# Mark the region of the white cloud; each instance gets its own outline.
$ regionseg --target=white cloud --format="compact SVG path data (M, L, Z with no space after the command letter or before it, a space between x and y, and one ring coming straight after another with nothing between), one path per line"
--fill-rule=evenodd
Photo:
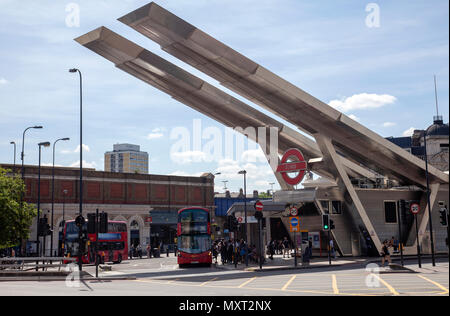
M0 85L9 83L9 81L3 78L0 78Z
M160 138L164 136L164 135L161 130L160 128L156 128L152 130L152 133L150 133L147 135L147 139L151 140Z
M94 170L97 165L94 161L89 163L90 162L88 162L84 160L83 161L83 168L94 168ZM80 160L79 160L75 162L70 165L70 167L80 167Z
M168 175L173 176L177 176L194 177L199 177L205 172L190 173L183 171L178 170L178 171L173 172Z
M218 166L215 171L221 173L221 177L228 179L242 179L243 175L237 173L242 170L247 170L247 179L256 179L260 180L268 177L273 175L273 172L268 163L255 164L253 163L246 163L242 165L238 162L234 160L230 159L223 159L218 162Z
M383 127L390 127L398 125L397 124L393 122L385 122L384 124L383 122Z
M417 129L414 127L412 127L408 129L405 131L404 131L402 135L406 137L407 136L412 136L413 132Z
M177 152L171 153L171 157L172 161L173 161L180 164L186 164L194 162L199 162L203 161L206 157L206 154L201 151L186 151L182 152Z
M85 151L89 152L90 150L89 146L84 144L82 144L83 150L84 151ZM78 145L74 151L74 153L76 153L80 151L80 146Z
M63 150L59 151L63 154L66 154L79 153L80 149L80 148L79 144L74 150ZM82 145L83 147L83 151L89 152L90 150L89 146L84 144Z
M360 94L356 94L350 97L344 99L338 100L333 100L329 102L329 105L342 112L347 112L353 110L369 109L378 108L394 103L397 99L396 97L389 95L385 94L381 95L375 94L362 93Z
M355 121L359 121L360 119L360 118L352 114L350 114L349 117L350 118Z
M267 160L263 152L260 148L257 149L247 150L243 152L241 156L241 160L244 162L267 162Z

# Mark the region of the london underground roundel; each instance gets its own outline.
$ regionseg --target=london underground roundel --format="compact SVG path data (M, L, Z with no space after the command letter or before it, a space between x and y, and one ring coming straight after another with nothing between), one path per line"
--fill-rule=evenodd
M299 149L294 148L288 150L285 152L277 169L277 172L280 172L283 178L286 183L292 185L296 185L300 183L304 177L307 166L307 164L303 156L303 155ZM299 173L293 176L288 175L291 173Z

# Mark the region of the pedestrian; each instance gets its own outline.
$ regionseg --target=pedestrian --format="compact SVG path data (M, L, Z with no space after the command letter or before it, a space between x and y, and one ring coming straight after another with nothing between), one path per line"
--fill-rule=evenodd
M267 251L270 259L273 260L273 257L275 249L275 242L272 240L271 240L268 245L268 247Z
M150 260L151 256L151 248L150 243L149 243L146 248L147 252L147 256Z
M212 255L214 259L216 264L217 264L218 250L218 246L216 242L214 242L212 249Z
M384 267L385 263L386 259L387 260L389 265L392 263L390 256L389 247L389 243L386 239L383 243L382 251L381 253L382 259L381 266Z
M287 238L288 237L284 237L283 244L283 257L284 259L286 254L289 259L289 250L290 252L289 242Z
M231 264L233 263L233 242L231 239L228 243L227 248L227 262Z
M308 255L309 253L309 258L312 258L312 244L313 246L312 240L313 239L309 238L308 245L309 252Z
M138 244L137 249L137 255L138 255L141 260L142 258L142 248L140 244Z
M130 259L134 259L133 258L135 251L135 247L133 243L130 248Z
M329 244L331 256L335 259L336 257L336 252L334 246L334 242L332 238L330 241L330 244Z
M393 248L393 252L396 253L400 252L399 251L399 240L394 238L395 237L392 237L390 246Z
M220 250L222 265L224 265L227 261L227 249L226 245L224 241L223 240L220 244Z

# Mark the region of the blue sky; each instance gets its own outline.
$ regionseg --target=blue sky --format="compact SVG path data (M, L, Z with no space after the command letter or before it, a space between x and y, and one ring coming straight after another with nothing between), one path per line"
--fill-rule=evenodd
M103 171L103 154L119 141L139 144L150 156L150 173L163 174L197 175L203 172L223 172L217 179L217 191L223 187L222 181L228 180L228 187L235 192L241 187L241 177L236 175L237 169L246 168L249 172L248 190L267 190L275 179L266 163L245 161L237 157L210 162L174 162L168 154L175 141L169 137L174 127L184 127L191 130L195 119L201 119L202 128L217 127L224 131L223 126L167 96L163 93L114 67L110 62L76 43L73 39L103 25L226 91L215 81L162 51L159 46L115 19L149 2L126 0L88 1L0 0L0 163L13 163L13 140L18 144L17 159L18 163L23 129L40 123L45 129L27 131L25 163L38 164L38 142L70 137L71 141L57 143L56 164L73 167L78 162L79 124L78 76L68 72L69 68L78 67L83 73L84 92L83 123L85 165ZM155 2L323 101L337 107L364 125L383 136L400 136L411 128L424 128L431 124L435 112L433 74L437 76L440 113L448 123L449 90L449 4L447 0L421 1L375 1L380 10L379 27L368 27L366 7L371 1L229 0L161 0ZM71 2L77 4L80 10L80 26L70 27L65 23L69 13L65 10ZM50 148L43 151L43 164L51 164L52 154ZM257 155L256 151L249 150L247 156Z

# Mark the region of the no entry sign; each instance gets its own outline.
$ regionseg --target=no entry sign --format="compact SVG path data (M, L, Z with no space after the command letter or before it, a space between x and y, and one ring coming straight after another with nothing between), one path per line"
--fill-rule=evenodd
M261 201L257 201L255 204L255 210L258 211L263 211L263 203Z
M291 185L295 185L299 184L302 180L304 176L307 166L307 164L303 156L303 155L299 149L294 148L286 151L283 156L280 164L277 169L277 172L280 172L283 178L286 183ZM294 171L299 173L293 177L289 176L289 173L293 173Z

